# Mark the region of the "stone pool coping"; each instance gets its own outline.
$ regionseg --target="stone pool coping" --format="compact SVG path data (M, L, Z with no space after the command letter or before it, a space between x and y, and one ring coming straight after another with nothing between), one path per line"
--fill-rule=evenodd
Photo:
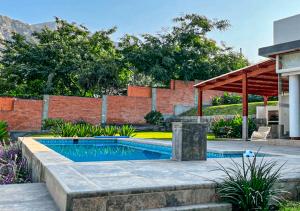
M97 199L97 203L104 203L105 200L112 200L113 197L125 197L150 194L152 198L155 194L167 194L173 193L187 194L190 190L198 191L201 197L213 197L215 189L215 184L212 180L220 178L222 173L214 171L217 167L216 159L210 159L206 161L190 161L180 162L168 160L116 161L86 162L82 163L78 162L74 162L57 153L35 140L35 139L51 139L46 137L26 137L18 139L22 141L23 154L27 158L32 169L34 181L40 181L45 182L52 196L58 205L62 210L68 210L70 207L79 206L76 200L86 200ZM261 152L280 156L271 157L266 159L276 159L279 163L283 163L287 161L283 174L282 182L290 189L300 186L300 157L296 148L283 150L277 149L275 151L269 146L262 146ZM258 144L251 145L250 143L212 143L208 142L208 151L223 152L240 152L246 149L258 150ZM171 141L158 141L142 139L119 139L122 140L129 140L137 142L167 146L171 146ZM229 166L230 159L226 158L222 158L217 161L225 166ZM291 153L286 150L295 150ZM52 139L58 139L54 136Z

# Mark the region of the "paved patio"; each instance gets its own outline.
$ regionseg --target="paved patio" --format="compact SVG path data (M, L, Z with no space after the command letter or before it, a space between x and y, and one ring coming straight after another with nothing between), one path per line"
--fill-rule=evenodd
M223 173L219 171L215 171L218 166L216 161L225 166L230 166L230 159L209 159L206 161L197 161L179 162L168 160L121 161L99 162L84 162L84 163L68 161L67 159L53 151L29 138L24 140L24 144L31 147L34 153L31 156L38 158L44 167L45 181L50 192L56 202L60 208L72 207L73 209L93 204L93 208L106 209L107 207L121 210L126 207L135 206L141 208L161 207L178 203L182 203L187 200L193 200L186 203L206 203L216 201L215 196L215 183L211 181L222 177ZM263 153L275 155L264 159L276 159L280 165L286 162L282 171L284 184L287 189L293 189L294 198L299 193L294 189L300 186L300 147L275 146L271 146L264 142L239 142L235 141L215 142L208 142L208 151L242 151L250 149L255 151L259 149ZM165 141L141 140L134 140L139 142L164 145L171 145L171 142ZM140 202L144 204L135 204Z

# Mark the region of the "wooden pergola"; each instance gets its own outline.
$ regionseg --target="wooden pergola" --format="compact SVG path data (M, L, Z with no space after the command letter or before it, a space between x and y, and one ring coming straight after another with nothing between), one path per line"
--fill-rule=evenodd
M273 96L278 96L278 90L288 90L288 80L280 79L276 71L276 62L273 60L267 60L262 62L242 68L238 70L230 72L208 80L199 83L194 86L198 89L198 116L203 116L202 107L202 100L203 92L207 90L214 90L238 93L242 93L243 117L243 139L248 140L248 94L260 95L264 97L264 103L266 107L268 98L268 97Z

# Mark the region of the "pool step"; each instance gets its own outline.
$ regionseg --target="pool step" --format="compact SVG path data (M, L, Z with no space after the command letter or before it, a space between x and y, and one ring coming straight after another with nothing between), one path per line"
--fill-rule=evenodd
M208 203L206 204L199 204L182 206L172 207L168 207L156 209L148 209L145 211L231 211L232 209L232 208L231 204L227 203Z

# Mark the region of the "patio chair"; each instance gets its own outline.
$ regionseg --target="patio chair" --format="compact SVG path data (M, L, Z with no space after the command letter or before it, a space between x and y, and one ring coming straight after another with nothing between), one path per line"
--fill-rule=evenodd
M251 141L258 140L266 140L270 133L271 129L271 127L260 127L259 126L258 131L254 131L251 136Z

